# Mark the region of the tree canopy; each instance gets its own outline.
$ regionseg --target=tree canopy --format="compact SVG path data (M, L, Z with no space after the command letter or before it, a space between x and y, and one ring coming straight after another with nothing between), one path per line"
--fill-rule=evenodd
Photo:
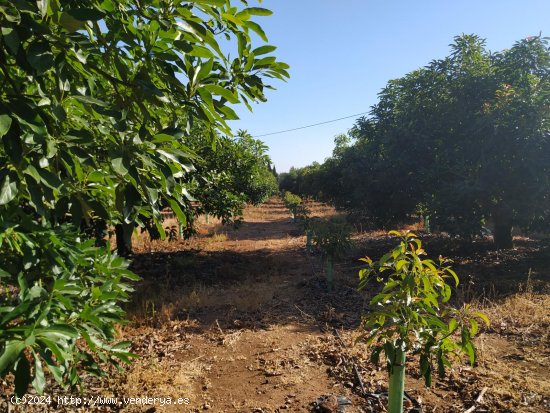
M270 170L271 161L266 153L268 148L262 141L255 139L246 131L238 130L236 137L221 136L217 138L215 147L212 146L211 138L203 133L195 133L190 138L190 144L195 150L200 159L195 165L195 170L187 176L190 192L199 203L195 213L209 213L219 218L224 222L230 222L240 220L244 203L257 204L264 202L278 191L277 179Z
M359 119L350 133L354 143L344 150L339 150L318 169L323 178L316 181L321 185L310 189L311 194L318 194L344 208L364 210L380 223L387 224L419 211L430 215L435 225L454 234L470 235L478 233L484 223L493 221L497 245L511 247L511 225L530 227L547 223L549 218L550 146L550 54L547 38L532 37L519 41L509 49L494 53L488 51L483 40L473 34L456 37L449 57L432 61L429 65L389 82L380 94L379 102L373 106L370 117ZM309 175L304 169L299 175Z
M87 238L95 222L122 227L128 239L135 225L153 222L163 235L160 210L168 205L184 223L191 212L190 173L197 177L201 157L190 145L194 127L199 122L213 147L221 135L231 134L226 121L238 118L230 105L241 103L248 105L265 100L266 79L287 79L287 65L277 61L257 18L272 14L268 9L225 0L167 1L105 0L37 1L11 0L0 3L0 230L0 279L4 293L0 296L0 376L15 371L17 393L24 393L30 380L39 393L44 389L44 364L59 383L74 385L79 381L78 369L85 368L99 374L99 361L128 358L127 344L112 345L115 323L123 321L124 315L118 304L127 298L130 288L125 279L135 279L124 260L111 254L108 247L96 247ZM77 345L80 339L86 341L86 348Z

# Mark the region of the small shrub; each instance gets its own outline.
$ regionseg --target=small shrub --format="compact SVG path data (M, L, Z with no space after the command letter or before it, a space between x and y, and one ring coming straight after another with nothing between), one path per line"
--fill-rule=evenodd
M407 355L419 355L421 373L427 386L431 384L435 364L438 372L443 377L446 368L451 366L452 359L463 353L467 354L473 366L475 359L475 350L472 338L478 331L477 318L489 323L485 314L473 312L466 306L459 310L445 305L451 297L451 288L445 280L452 279L456 286L460 282L456 274L441 256L438 263L422 257L426 255L421 242L413 233L392 231L389 234L399 236L400 242L394 249L375 262L368 257L362 259L368 266L359 272L360 280L359 288L363 290L372 279L383 285L383 289L370 300L371 311L364 316L363 321L366 342L372 345L371 361L378 363L381 353L385 354L389 375L389 413L403 413L404 374Z
M312 228L314 232L314 242L324 256L329 256L336 259L342 258L352 245L350 234L350 229L343 217L334 217L330 219L320 219L313 223Z
M174 225L170 226L164 227L166 235L169 242L174 242L178 241L179 237L179 232L180 232L177 226Z
M319 220L312 223L313 241L322 254L325 264L325 268L329 292L333 287L333 270L334 260L342 258L352 245L350 234L350 229L344 218L339 217L335 217L329 220Z
M297 215L300 210L299 208L300 208L302 201L300 197L287 191L285 191L283 195L283 200L285 207L287 207L291 213L293 219L296 219Z

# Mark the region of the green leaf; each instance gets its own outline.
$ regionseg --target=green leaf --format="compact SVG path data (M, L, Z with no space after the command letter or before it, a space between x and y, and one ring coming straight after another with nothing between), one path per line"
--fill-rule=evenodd
M213 84L209 84L204 86L204 88L208 90L210 93L221 96L231 103L235 104L239 102L238 98L229 90L221 86Z
M32 382L33 387L34 387L39 395L43 394L46 382L43 367L39 355L33 352L34 356L34 378Z
M442 379L445 375L445 368L449 363L445 356L443 351L439 350L437 356L438 372L439 375Z
M475 350L472 343L470 342L468 342L463 348L466 353L469 357L470 363L472 366L475 364Z
M454 279L455 281L455 286L458 286L459 284L459 279L457 275L452 269L448 268L447 271Z
M454 332L457 327L457 320L453 318L454 319L451 319L448 326L449 332Z
M183 188L182 189L182 193L185 198L190 201L193 202L197 201L197 199L191 195L187 189Z
M203 46L197 45L192 45L192 46L189 51L186 51L186 54L193 56L209 59L214 57L215 56L213 52L209 49Z
M8 272L1 268L0 269L0 281L3 278L7 278L11 277L11 274Z
M174 136L164 133L159 133L154 136L152 140L153 143L158 143L171 142L175 140Z
M244 21L233 15L228 13L222 13L222 18L238 26L243 26L244 22Z
M57 190L62 186L62 182L61 181L57 175L47 170L47 169L40 168L36 170L37 172L40 176L41 182L46 186L52 189Z
M470 329L471 336L473 336L477 334L478 330L478 324L474 319L470 319L469 321L471 326L471 331Z
M222 7L226 4L226 0L194 0L194 2L198 4L202 4L211 6L215 6Z
M8 173L4 177L0 184L0 205L4 205L12 201L16 196L18 192L16 181L14 181L12 175Z
M55 357L58 363L64 364L68 356L66 352L61 349L54 341L49 340L45 338L36 339L40 344L41 342L43 350L48 349ZM44 357L48 364L48 367L51 371L51 363L49 362L47 357Z
M0 356L0 376L4 376L6 372L10 369L15 361L19 356L26 346L24 341L9 341L5 344L3 352Z
M97 21L102 19L105 15L104 13L96 9L88 8L80 8L78 9L71 9L66 11L70 16L80 21Z
M0 12L5 18L8 22L17 23L21 22L21 17L19 12L17 8L12 6L3 6L1 7L0 8Z
M167 150L158 149L157 152L166 158L178 164L181 164L180 160L176 154L166 151Z
M71 97L81 102L88 104L96 105L102 107L106 107L107 103L101 100L85 95L74 95Z
M244 21L244 26L248 28L257 34L263 41L268 42L268 39L266 34L260 25L252 21Z
M87 181L90 182L101 182L105 179L105 175L103 172L99 171L92 171L87 177Z
M60 25L65 29L70 32L75 32L81 29L85 26L85 22L75 18L65 11L60 13L57 20Z
M47 14L48 10L49 0L37 0L37 6L40 12L41 17L44 18Z
M488 317L483 313L479 312L473 312L472 315L479 318L488 326L490 326L490 321Z
M33 304L31 300L25 300L20 303L3 317L2 318L0 322L0 326L1 325L5 326L10 321L15 319L28 311L29 309Z
M198 91L199 94L209 110L213 112L215 110L214 108L213 99L211 93L204 88L199 88Z
M114 158L111 163L113 167L113 170L120 175L125 176L128 172L128 167L124 164L128 163L122 158Z
M16 30L6 27L2 27L1 31L5 43L9 50L13 56L17 56L21 43L20 38Z
M451 297L451 289L449 285L444 283L442 291L443 302L448 302Z
M24 355L17 360L17 365L15 371L15 394L21 398L27 392L28 386L31 381L31 377L30 366L27 359Z
M261 55L270 53L275 51L278 48L276 46L264 45L266 46L261 46L253 50L252 51L253 54L257 56L261 56Z
M428 358L425 354L422 354L420 358L420 372L423 377L424 377L426 387L427 386L431 386L432 380L432 366Z
M171 208L176 215L181 224L184 225L187 223L187 218L180 206L179 203L172 199L169 199L168 201L170 205Z
M111 347L111 351L126 351L131 347L132 343L131 341L122 341L118 343Z
M225 119L230 120L238 120L239 118L236 112L231 108L227 106L224 106L220 108L220 111L225 115Z
M55 342L59 340L65 340L65 341L78 338L79 334L75 328L68 325L56 325L42 328L36 328L35 333L37 339L42 338Z
M9 115L3 114L1 115L0 116L0 137L2 137L7 133L11 126L12 120L12 119Z
M272 64L276 61L276 58L273 56L270 56L259 59L254 62L254 66L255 68L266 67Z
M210 76L211 73L213 68L214 59L210 59L202 65L197 75L197 80L200 81L205 79Z
M273 12L271 10L263 8L257 7L250 7L245 9L243 9L251 15L262 16L269 16L273 14Z

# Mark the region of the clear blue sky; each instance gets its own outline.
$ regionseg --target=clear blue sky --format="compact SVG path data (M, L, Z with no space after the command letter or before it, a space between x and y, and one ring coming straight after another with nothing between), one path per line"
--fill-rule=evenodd
M264 0L261 5L274 11L272 16L258 18L273 45L278 46L277 57L290 65L291 78L287 83L275 82L276 91L267 91L268 102L255 105L253 114L243 107L236 108L241 120L230 123L233 129L245 129L255 136L316 123L368 111L377 100L377 95L390 79L397 78L436 59L447 56L454 36L462 34L476 34L486 39L488 49L494 51L509 48L516 41L531 35L550 36L550 0L339 0ZM286 171L292 166L301 167L316 161L323 162L332 152L334 135L345 132L354 125L355 118L302 130L259 138L270 147L269 154L279 173Z

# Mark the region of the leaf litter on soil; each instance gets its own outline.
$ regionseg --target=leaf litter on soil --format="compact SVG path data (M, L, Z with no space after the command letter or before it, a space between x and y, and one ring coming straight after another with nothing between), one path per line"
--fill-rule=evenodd
M39 406L10 406L11 412L221 412L318 412L320 402L334 395L350 401L352 405L340 406L347 412L385 412L386 371L384 367L370 364L368 349L356 339L360 336L360 316L368 301L368 296L357 292L358 258L366 254L375 257L387 251L394 243L381 231L360 232L354 236L355 244L348 257L336 265L335 291L327 294L320 255L305 253L305 238L280 201L274 198L263 206L246 208L244 225L238 230L222 226L213 219L201 223L196 237L183 241L151 241L143 234L135 240L136 253L132 267L143 278L127 308L131 322L121 329L121 336L133 342L132 350L141 357L118 373L112 368L108 379L86 378L82 396L95 397L99 395L119 403L90 406L66 406L55 403ZM432 388L426 388L413 362L407 372L406 389L412 400L420 405L423 412L499 412L550 412L550 275L549 271L550 255L548 242L516 238L516 249L509 251L491 251L489 240L479 239L469 245L441 234L423 236L426 247L434 257L440 254L453 259L462 283L456 291L456 303L470 302L491 316L491 326L482 330L476 340L479 354L477 365L457 364L446 378L434 382ZM337 212L324 205L311 202L312 215L329 216ZM158 398L150 404L126 404L122 399L146 397ZM52 396L69 394L51 382L47 391ZM0 389L6 395L12 394L9 379ZM168 398L187 400L183 405L167 404ZM0 399L0 411L7 411L6 399ZM408 400L405 407L412 412L416 406Z

